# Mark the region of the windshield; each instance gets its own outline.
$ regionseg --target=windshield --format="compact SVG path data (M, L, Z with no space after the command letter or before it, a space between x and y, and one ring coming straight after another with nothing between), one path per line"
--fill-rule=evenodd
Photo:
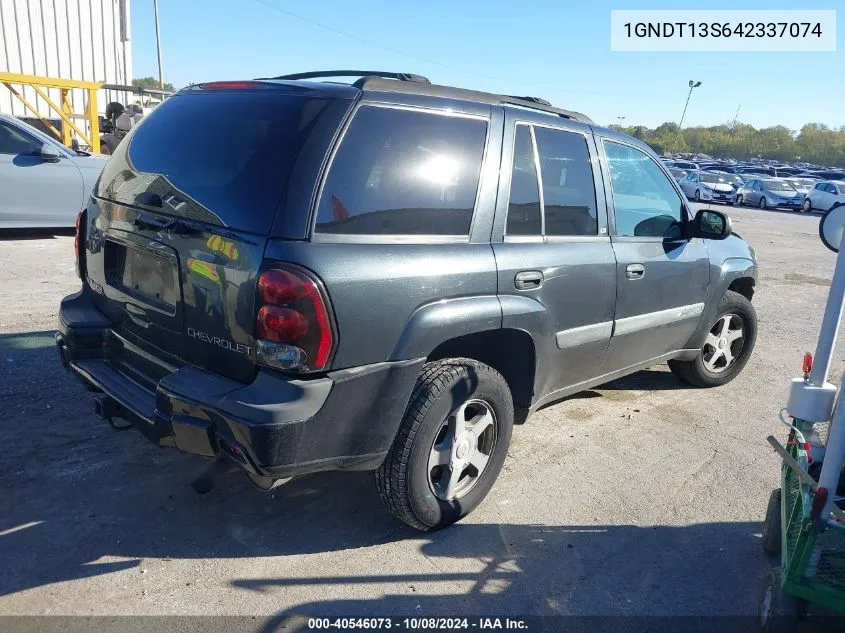
M722 178L714 174L702 173L700 177L701 182L708 183L722 183L727 182Z
M794 192L795 188L791 184L786 181L766 181L766 188L770 191L775 191Z

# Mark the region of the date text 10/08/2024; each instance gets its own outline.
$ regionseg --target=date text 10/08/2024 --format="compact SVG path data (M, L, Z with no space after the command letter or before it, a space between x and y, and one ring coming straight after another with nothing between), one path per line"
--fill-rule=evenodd
M472 618L414 617L366 617L362 618L308 618L308 629L315 630L383 629L414 630L528 630L528 624L525 620L517 618L485 617Z

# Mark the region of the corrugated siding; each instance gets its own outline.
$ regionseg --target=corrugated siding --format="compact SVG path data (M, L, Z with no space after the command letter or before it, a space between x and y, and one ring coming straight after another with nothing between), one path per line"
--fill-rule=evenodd
M133 80L132 69L129 14L130 0L0 0L0 69L17 73L128 85ZM21 116L33 116L4 86L0 85L0 112ZM98 109L102 114L108 101L128 102L128 94L101 90L98 95ZM24 96L39 109L40 114L52 118L57 116L31 88L24 88ZM82 112L84 108L84 92L73 90L74 112ZM54 102L59 103L59 91L51 89L48 94Z

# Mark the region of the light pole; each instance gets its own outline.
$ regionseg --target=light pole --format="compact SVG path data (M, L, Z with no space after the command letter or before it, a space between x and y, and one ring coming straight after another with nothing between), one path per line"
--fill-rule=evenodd
M158 12L158 0L153 0L155 21L156 42L157 52L158 70L158 74L160 89L164 88L162 65L160 38Z
M677 132L672 148L672 152L673 154L678 141L685 116L686 111L691 95L693 89L699 87L702 82L698 81L689 80L689 91Z

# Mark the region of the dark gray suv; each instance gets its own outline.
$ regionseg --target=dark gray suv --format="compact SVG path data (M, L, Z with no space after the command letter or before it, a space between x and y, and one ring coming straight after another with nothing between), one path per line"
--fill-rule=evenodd
M751 299L757 275L754 251L731 231L729 218L716 210L693 213L671 175L648 147L633 138L596 126L586 117L529 97L512 97L439 86L410 74L330 71L250 81L216 82L187 87L155 110L116 149L78 222L77 261L83 289L62 301L57 341L62 362L94 392L99 417L127 420L158 445L216 459L210 473L237 467L265 490L294 475L327 470L373 470L383 503L401 520L422 530L441 528L468 514L489 492L506 457L514 421L552 401L666 360L679 378L695 386L720 386L739 374L753 350L757 326ZM323 80L349 74L362 77L350 85Z

